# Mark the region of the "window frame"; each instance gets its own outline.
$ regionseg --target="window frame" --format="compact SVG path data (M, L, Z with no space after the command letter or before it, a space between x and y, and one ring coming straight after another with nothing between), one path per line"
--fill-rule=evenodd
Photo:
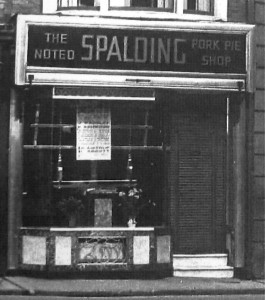
M188 8L183 10L183 13L187 14L204 15L214 16L214 8L215 4L214 2L216 1L212 0L208 0L210 1L209 3L210 7L209 11L205 11L197 9L196 6L200 0L195 0L195 9L190 9ZM188 3L188 1L190 0L187 0L187 5Z
M27 102L25 108L25 115L23 119L23 183L24 197L23 226L37 226L34 219L30 218L39 212L41 216L49 216L49 226L59 226L65 219L61 213L58 214L58 201L64 197L69 197L80 191L87 199L96 196L98 192L92 193L96 188L113 197L117 197L119 189L138 185L142 190L146 204L151 203L150 198L158 207L163 208L164 190L165 148L165 114L166 106L158 100L150 102L136 100L128 102L124 100L112 102L100 100L53 99L47 98ZM111 159L97 160L84 159L78 160L76 156L76 135L77 125L76 121L78 109L83 107L84 109L105 108L111 112L111 134L119 139L117 144L111 137L111 144L112 152ZM146 220L139 216L139 220L146 226L160 226L163 222L163 214L160 208L159 219L153 216ZM81 223L80 227L94 227L92 223ZM115 227L126 226L116 219ZM119 199L116 199L115 214L119 209ZM88 213L92 214L92 206L86 206ZM147 210L143 210L143 214L149 213ZM41 208L35 212L35 207ZM126 216L123 211L123 221ZM43 222L41 226L47 226Z
M69 10L72 10L71 15L74 14L73 11L77 11L76 15L77 14L82 14L84 11L84 15L97 14L95 15L103 14L107 16L117 16L121 17L121 12L122 10L125 17L134 18L144 17L148 18L151 17L153 18L156 13L158 17L166 14L167 18L188 20L192 21L197 20L210 21L214 21L218 20L227 21L227 14L228 0L213 0L214 4L213 14L189 13L185 12L184 7L184 0L174 0L173 9L159 8L151 9L153 8L146 8L126 7L119 6L115 7L110 7L110 0L100 0L100 6L99 10L89 6L89 9L83 8L74 7ZM50 0L42 0L42 13L47 14L54 13L52 14L58 13L57 6L57 0L52 1ZM59 10L62 12L67 10L67 8ZM134 13L135 10L138 13Z
M193 20L206 20L204 21L210 20L208 21L214 20L218 20L227 21L227 14L228 0L213 0L213 6L214 6L213 10L213 14L209 14L193 13L189 13L185 12L184 7L184 1L182 0L176 0L176 15L182 18L182 19Z
M172 0L172 6L171 8L159 7L149 7L125 6L111 6L110 4L110 0L107 0L108 4L108 10L111 11L119 10L130 11L138 11L155 12L166 12L173 13L174 11L174 2L177 0ZM167 0L163 0L165 1Z
M99 5L84 5L80 2L83 0L76 0L76 4L78 5L74 6L62 6L62 0L57 0L57 11L59 7L59 10L69 10L70 7L70 9L81 10L100 10L100 2L99 0Z

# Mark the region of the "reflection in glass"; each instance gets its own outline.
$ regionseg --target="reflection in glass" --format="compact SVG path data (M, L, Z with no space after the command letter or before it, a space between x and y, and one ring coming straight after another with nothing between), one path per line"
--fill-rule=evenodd
M183 7L184 13L196 13L209 14L213 14L213 0L184 0Z
M173 0L110 0L110 7L113 8L132 8L151 9L173 10Z

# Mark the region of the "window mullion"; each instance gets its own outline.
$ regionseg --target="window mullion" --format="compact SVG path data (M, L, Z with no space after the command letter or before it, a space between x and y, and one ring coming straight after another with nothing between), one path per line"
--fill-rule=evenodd
M175 0L174 3L175 8L174 6L174 12L178 14L178 15L182 15L183 14L184 0Z
M183 2L183 13L192 14L197 14L214 15L214 0L186 0L184 4L184 1L178 0L181 2Z
M110 4L110 0L100 0L100 11L103 12L107 12L109 10Z
M38 132L39 134L38 129L39 129L38 126L39 122L40 110L40 104L38 104L36 105L35 120L35 124L37 125L34 129L34 135L33 144L35 147L38 143Z

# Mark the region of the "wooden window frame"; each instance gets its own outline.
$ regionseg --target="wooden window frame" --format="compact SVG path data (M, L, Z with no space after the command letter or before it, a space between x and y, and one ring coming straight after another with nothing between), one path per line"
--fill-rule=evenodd
M228 0L212 0L214 6L209 13L201 11L184 10L184 0L173 0L172 7L168 8L137 7L115 6L110 6L110 0L99 0L100 4L96 6L84 6L60 7L59 9L60 11L73 10L77 11L77 15L79 10L81 15L81 11L88 11L105 14L110 14L121 11L124 11L125 15L130 11L135 12L133 11L141 12L141 14L145 14L146 17L150 16L154 17L152 13L158 12L162 14L163 13L170 13L175 14L177 18L185 19L190 20L218 20L227 21L227 10ZM43 13L55 13L58 11L58 7L57 3L62 0L55 0L54 5L51 0L42 0ZM137 17L137 15L132 12L132 17ZM81 0L75 0L79 2Z
M215 1L213 0L209 0L210 7L209 11L203 11L198 9L197 6L198 8L198 2L201 0L193 0L195 4L195 8L193 9L183 9L183 13L186 14L204 15L214 16L214 15L215 9L214 11ZM188 1L190 0L186 0Z
M81 0L76 0L76 5L71 5L70 0L67 0L68 5L66 6L62 6L62 0L57 0L57 10L67 10L71 9L80 10L100 10L100 5L95 5L95 0L94 1L94 5L85 5L81 3L83 1Z
M172 2L172 7L170 8L166 8L165 5L165 1L167 0L164 0L164 7L157 7L157 4L154 3L159 1L153 0L149 0L150 2L150 6L133 6L133 4L131 3L130 6L111 6L110 3L110 1L106 1L108 2L108 9L111 10L121 10L130 11L139 10L143 11L166 12L174 12L174 0ZM132 0L130 0L130 2L134 1Z

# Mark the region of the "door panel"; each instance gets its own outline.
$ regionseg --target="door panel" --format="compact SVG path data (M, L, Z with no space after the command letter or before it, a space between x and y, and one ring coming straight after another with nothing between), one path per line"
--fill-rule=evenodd
M175 253L206 253L219 252L224 250L225 227L225 176L226 132L225 101L215 102L205 99L198 102L190 101L183 103L180 101L176 112L172 114L171 125L171 162L174 166L171 175L175 177L176 195L171 198L174 203L175 218L173 217L176 228L174 233L175 235L174 249Z

